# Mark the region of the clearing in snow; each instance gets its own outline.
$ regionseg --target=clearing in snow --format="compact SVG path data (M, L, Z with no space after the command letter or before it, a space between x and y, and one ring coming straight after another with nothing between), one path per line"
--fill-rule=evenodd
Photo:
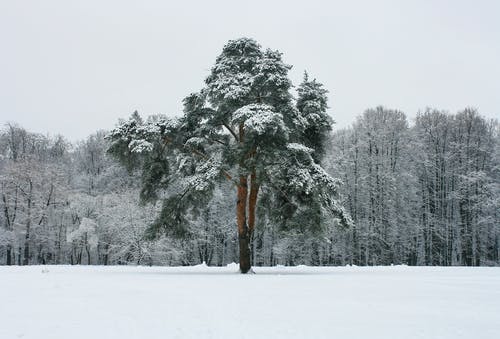
M142 267L56 266L0 267L0 338L46 339L137 338L288 338L451 338L500 338L500 268L430 267L274 267L270 268L254 267L255 275L237 275L238 265L223 267L208 267L201 265L192 267ZM242 302L246 305L243 312L239 306Z

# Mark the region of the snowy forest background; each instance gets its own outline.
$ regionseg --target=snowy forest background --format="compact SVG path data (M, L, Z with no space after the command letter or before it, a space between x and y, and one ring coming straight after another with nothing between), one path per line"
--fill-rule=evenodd
M252 255L254 265L382 265L397 264L420 265L500 265L500 154L498 121L484 119L475 109L466 109L455 114L432 109L419 113L411 124L404 112L379 107L365 111L350 128L332 131L322 165L332 176L343 179L340 195L356 226L346 230L330 225L326 233L312 233L278 229L261 217L256 225ZM105 131L99 131L82 141L72 144L62 136L48 136L31 132L13 123L8 123L0 131L0 264L12 265L47 264L92 264L191 265L205 262L209 265L223 265L238 261L238 243L234 212L235 197L228 184L217 187L216 196L200 214L189 218L188 233L181 238L163 236L155 240L146 240L144 232L159 210L158 204L139 204L139 194L141 183L140 172L129 172L106 152L109 146Z

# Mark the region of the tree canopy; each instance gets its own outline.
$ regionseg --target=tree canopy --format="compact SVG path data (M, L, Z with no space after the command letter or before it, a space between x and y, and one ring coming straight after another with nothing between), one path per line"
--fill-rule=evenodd
M230 181L237 193L236 215L240 244L240 269L244 273L250 270L249 248L256 221L256 209L262 210L259 214L284 228L295 228L320 231L325 221L334 218L344 227L353 223L339 202L337 194L340 181L330 176L320 165L326 137L331 128L332 120L327 114L327 92L321 84L306 75L298 88L298 97L294 98L288 72L291 66L283 62L281 52L262 48L254 39L242 38L229 41L224 47L205 81L205 88L184 98L184 114L180 117L151 116L145 122L136 112L127 120L121 122L107 135L112 144L108 150L130 169L141 168L142 176L141 198L145 202L163 199L163 208L148 232L151 237L163 232L180 235L184 233L191 217L210 201L215 187L223 181Z

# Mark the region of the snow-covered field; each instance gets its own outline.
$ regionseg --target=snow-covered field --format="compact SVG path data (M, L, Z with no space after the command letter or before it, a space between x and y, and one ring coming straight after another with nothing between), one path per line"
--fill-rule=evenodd
M335 267L325 268L295 267L255 268L257 275L237 275L237 265L221 268L210 268L203 266L177 268L155 267L111 267L57 266L0 267L0 339L51 339L139 338L143 339L166 338L325 338L500 338L500 268L378 267Z

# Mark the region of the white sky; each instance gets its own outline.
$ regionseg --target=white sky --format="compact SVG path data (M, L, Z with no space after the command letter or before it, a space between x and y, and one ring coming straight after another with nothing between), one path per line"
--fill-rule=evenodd
M467 106L477 107L486 117L500 117L500 1L414 0L396 1L263 1L259 0L245 1L149 1L0 0L0 123L16 122L33 131L53 134L60 133L72 140L83 138L98 129L111 129L120 117L126 117L135 109L144 115L160 113L181 115L181 100L188 94L201 88L210 68L227 40L244 36L254 38L264 46L283 51L285 62L294 65L291 76L295 84L299 82L305 69L330 90L330 112L340 127L348 126L366 108L380 105L403 110L411 117L420 109L430 106L454 112Z

